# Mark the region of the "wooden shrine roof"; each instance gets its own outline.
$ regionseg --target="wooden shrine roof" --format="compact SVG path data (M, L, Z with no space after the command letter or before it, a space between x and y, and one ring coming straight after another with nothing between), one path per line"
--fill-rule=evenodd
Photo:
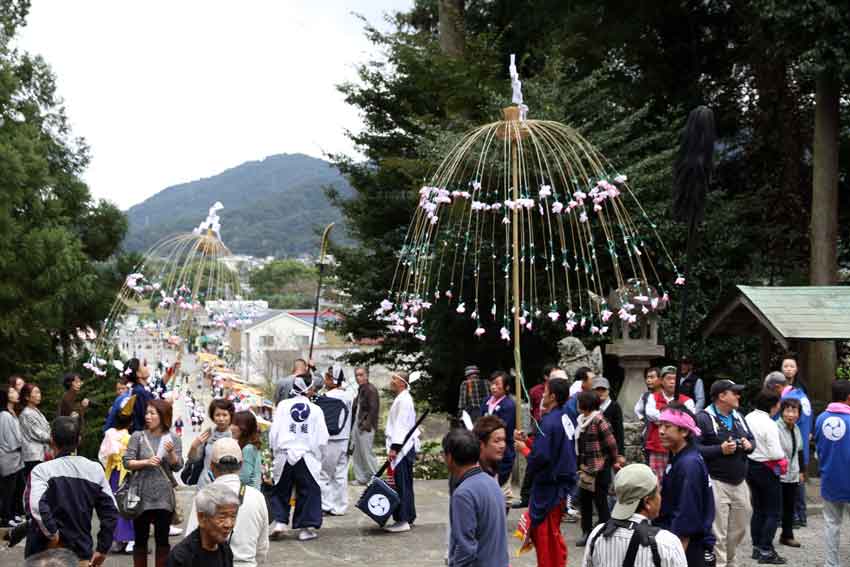
M761 335L763 328L776 338L785 348L789 348L789 340L838 340L850 338L850 286L814 286L784 287L737 286L736 292L729 298L717 305L701 324L700 329L703 339L713 335L742 336Z

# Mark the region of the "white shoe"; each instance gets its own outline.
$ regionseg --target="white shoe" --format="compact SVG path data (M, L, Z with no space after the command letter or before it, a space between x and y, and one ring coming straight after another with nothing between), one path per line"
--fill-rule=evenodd
M132 553L134 549L134 546L135 542L131 540L132 541L128 541L125 547L124 552L127 553Z
M300 531L298 535L298 541L306 541L318 538L318 533L312 528L305 528Z
M183 533L183 529L172 525L169 529L169 536L177 536L182 534Z
M288 527L285 523L275 521L272 523L269 538L275 540L279 538L287 531Z
M389 526L385 526L383 529L388 532L393 533L399 533L403 532L410 531L411 527L408 522L396 522Z

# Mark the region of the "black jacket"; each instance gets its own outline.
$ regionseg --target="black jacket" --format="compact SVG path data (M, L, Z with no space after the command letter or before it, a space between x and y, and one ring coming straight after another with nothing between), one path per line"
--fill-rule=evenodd
M708 468L711 478L729 484L738 485L746 478L748 465L747 455L752 452L755 446L755 441L744 420L743 416L737 411L733 411L733 427L731 432L722 421L714 415L715 409L713 404L697 414L696 423L703 434L696 441L696 445ZM743 438L748 439L753 448L749 451L745 451L740 445L732 455L723 455L720 445L728 439L738 440Z
M608 421L612 428L614 436L617 442L619 455L624 455L625 448L624 441L624 422L622 410L617 401L611 399L611 402L603 413L604 418Z
M228 543L220 544L218 548L215 552L205 552L201 546L200 530L196 529L178 544L172 548L167 561L167 567L206 567L209 563L211 555L218 555L219 560L218 563L224 567L233 567L233 555Z

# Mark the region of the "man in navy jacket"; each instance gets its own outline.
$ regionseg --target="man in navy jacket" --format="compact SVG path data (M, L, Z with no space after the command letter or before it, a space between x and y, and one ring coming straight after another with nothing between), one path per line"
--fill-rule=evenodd
M563 567L566 563L566 547L560 529L560 522L563 509L563 502L576 483L576 457L574 447L575 430L572 422L563 410L569 395L569 384L565 379L550 379L545 386L543 402L545 414L540 421L541 434L537 435L530 450L526 444L527 436L521 431L515 432L516 448L527 457L527 473L533 476L529 507L531 537L537 553L537 563L539 567Z
M660 514L655 524L674 533L682 541L689 567L702 567L705 563L704 551L714 546L712 529L715 513L714 498L707 468L692 439L701 435L692 414L680 404L672 403L662 412L659 420L660 436L663 445L672 453L662 483L662 504Z
M64 547L74 552L81 561L89 561L92 566L97 567L103 563L112 543L114 529L118 516L112 492L100 464L75 454L80 439L79 420L69 416L55 418L51 426L53 447L58 457L34 467L31 474L28 508L33 520L30 524L25 553L26 557L56 546ZM92 513L97 510L100 525L96 545L92 546L91 527Z
M747 456L753 451L755 442L752 434L749 430L743 417L737 410L743 386L726 379L713 382L710 393L711 404L696 415L696 424L703 434L696 440L696 445L707 466L712 483L716 512L713 530L716 540L715 550L717 567L724 567L735 564L736 549L746 535L752 512L749 489L746 483L748 464Z

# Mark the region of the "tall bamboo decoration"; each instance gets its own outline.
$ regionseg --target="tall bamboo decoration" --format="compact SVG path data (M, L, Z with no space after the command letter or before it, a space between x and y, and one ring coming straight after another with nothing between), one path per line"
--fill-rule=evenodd
M311 334L311 338L308 359L312 359L319 307L322 282L325 265L325 261L327 250L329 235L335 223L331 223L324 229L321 242L319 262L318 265L319 270L314 314Z
M375 314L387 322L389 330L426 340L423 318L435 303L447 301L460 317L468 317L475 322L474 336L481 337L492 329L513 348L518 396L524 389L520 337L544 325L563 325L567 333L606 336L614 323L627 328L668 302L668 287L658 268L663 260L678 285L685 282L647 215L634 194L625 175L616 170L582 135L567 125L545 120L529 120L512 55L510 64L514 105L502 110L502 120L482 126L464 134L420 191L419 202L405 240L388 296ZM615 293L618 307L609 306L610 293ZM644 238L638 223L651 237Z
M95 374L101 376L106 374L107 359L111 356L115 335L131 310L135 309L144 313L151 326L155 325L160 338L163 330L170 336L186 341L190 339L196 316L205 313L214 325L225 328L237 327L248 323L261 312L260 305L243 299L237 271L227 266L223 260L232 254L221 238L219 212L223 207L221 203L215 203L210 209L207 218L193 231L170 236L157 243L145 253L142 261L126 279L115 300L93 347L93 356L85 366ZM183 358L182 346L177 355L177 361Z

